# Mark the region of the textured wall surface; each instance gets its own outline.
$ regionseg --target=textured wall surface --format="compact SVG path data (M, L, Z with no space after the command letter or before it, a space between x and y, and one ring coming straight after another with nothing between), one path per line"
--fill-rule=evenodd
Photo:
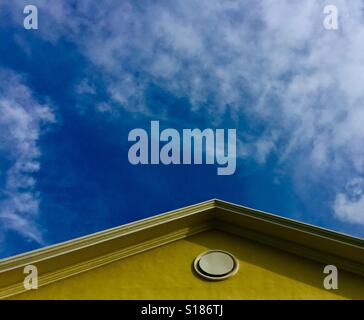
M323 289L323 265L312 261L243 239L217 231L208 231L110 264L58 282L12 297L19 299L340 299L345 298L364 299L364 278L339 270L339 290L331 291ZM200 279L192 272L192 262L196 256L207 249L219 249L226 250L234 254L240 262L239 272L233 277L219 282L212 282Z

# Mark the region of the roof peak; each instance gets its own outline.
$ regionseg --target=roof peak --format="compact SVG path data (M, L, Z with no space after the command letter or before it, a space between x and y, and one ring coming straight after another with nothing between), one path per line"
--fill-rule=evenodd
M45 281L49 281L91 269L104 264L177 240L182 239L207 230L216 229L300 255L317 261L334 264L352 272L364 275L364 240L264 212L238 205L218 199L211 199L206 201L133 222L54 245L0 260L0 282L12 286L12 281L24 273L18 271L28 264L38 264L51 275Z

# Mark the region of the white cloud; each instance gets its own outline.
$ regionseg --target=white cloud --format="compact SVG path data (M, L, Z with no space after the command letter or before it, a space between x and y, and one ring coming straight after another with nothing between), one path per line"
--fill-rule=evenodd
M41 124L54 122L54 117L51 110L48 106L39 104L33 97L31 91L22 83L22 79L11 71L0 70L0 159L4 164L4 168L0 173L0 177L4 182L1 189L0 198L0 228L3 232L7 230L14 230L29 239L42 243L42 234L36 223L39 207L39 195L36 190L36 181L33 174L39 170L40 166L39 160L40 152L37 142L41 134Z
M341 220L362 225L364 225L364 178L356 178L347 184L345 193L338 193L335 200L334 209L336 217Z
M193 112L207 112L212 123L217 124L224 115L229 114L239 135L241 150L236 150L242 158L251 157L263 164L272 152L279 156L282 165L298 151L305 150L305 161L309 162L313 171L339 178L337 190L345 180L350 180L353 175L364 175L364 58L364 37L363 0L333 0L329 3L336 5L339 11L339 31L326 31L322 24L324 19L323 8L328 2L321 0L294 1L284 0L261 1L177 0L170 3L163 1L144 2L137 5L132 1L109 0L100 2L80 1L75 7L63 0L52 6L42 0L35 0L43 12L40 24L39 35L53 42L63 36L77 44L83 54L106 75L110 97L115 103L131 112L150 114L143 95L149 83L155 83L179 97L187 97L191 103ZM250 125L264 128L255 134L245 132L246 123L242 119L249 119ZM344 199L339 193L340 204L345 204ZM25 2L17 0L18 5Z

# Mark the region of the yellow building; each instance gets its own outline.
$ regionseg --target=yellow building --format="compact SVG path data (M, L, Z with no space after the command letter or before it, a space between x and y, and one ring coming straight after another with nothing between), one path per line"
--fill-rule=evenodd
M364 240L218 200L212 200L104 231L27 253L0 260L0 298L11 299L364 299ZM24 268L29 265L35 266L38 271L38 289L26 290L24 286ZM327 271L326 266L331 270L337 269L337 289L325 289L325 281L333 285L335 272Z

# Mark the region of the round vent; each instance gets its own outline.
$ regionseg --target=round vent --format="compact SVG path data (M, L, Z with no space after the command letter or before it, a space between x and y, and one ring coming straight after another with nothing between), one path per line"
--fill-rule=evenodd
M222 280L234 275L238 270L239 264L236 258L231 254L227 252L220 250L209 250L199 255L194 261L194 268L197 273L202 277L211 280Z

